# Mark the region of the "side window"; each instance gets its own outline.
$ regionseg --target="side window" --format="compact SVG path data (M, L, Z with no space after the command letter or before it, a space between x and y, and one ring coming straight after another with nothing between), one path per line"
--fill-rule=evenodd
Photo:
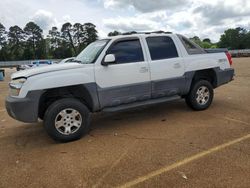
M191 41L185 37L181 35L178 35L179 38L187 51L189 55L199 54L203 54L206 53L200 46L195 43Z
M153 60L157 60L173 58L178 57L178 55L176 47L173 41L170 37L164 36L160 36L158 37L147 37L146 39L148 47L150 52L151 58Z
M140 62L145 60L144 59L142 49L139 39L134 39L136 40L131 40L121 41L117 42L113 45L111 47L108 51L108 54L114 54L116 58L116 62L117 64L126 63Z
M184 43L186 48L189 49L196 49L195 45L193 44L188 40L184 38L182 39Z

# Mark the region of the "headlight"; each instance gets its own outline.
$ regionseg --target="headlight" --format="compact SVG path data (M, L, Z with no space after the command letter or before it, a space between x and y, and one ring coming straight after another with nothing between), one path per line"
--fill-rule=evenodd
M26 80L26 78L22 78L14 80L13 80L9 83L10 89L10 95L13 96L18 96L21 89Z

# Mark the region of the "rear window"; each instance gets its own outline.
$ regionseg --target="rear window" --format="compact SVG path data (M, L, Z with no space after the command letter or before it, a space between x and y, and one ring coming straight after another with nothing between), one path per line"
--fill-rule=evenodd
M178 55L176 47L173 41L170 37L164 36L159 36L155 37L147 37L146 39L150 54L152 60L158 60L165 59L174 58L178 57Z
M197 44L193 42L185 37L181 35L178 35L179 38L187 51L188 54L191 55L198 54L202 54L206 53L204 49L203 49Z

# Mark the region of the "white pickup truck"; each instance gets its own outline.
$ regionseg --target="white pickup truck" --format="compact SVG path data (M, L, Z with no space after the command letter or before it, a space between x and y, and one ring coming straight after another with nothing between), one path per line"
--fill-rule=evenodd
M234 75L234 69L231 68L232 62L230 54L226 52L209 53L182 35L160 33L162 34L151 33L149 34L143 34L125 35L99 40L92 43L81 52L71 63L54 65L22 71L13 74L10 84L10 93L6 100L6 107L10 116L22 122L37 122L39 118L44 121L44 126L49 135L56 140L65 142L78 139L88 132L90 124L90 113L98 112L102 111L107 112L111 112L153 104L160 103L180 98L184 98L188 106L195 110L203 110L209 107L213 99L213 89L232 80Z

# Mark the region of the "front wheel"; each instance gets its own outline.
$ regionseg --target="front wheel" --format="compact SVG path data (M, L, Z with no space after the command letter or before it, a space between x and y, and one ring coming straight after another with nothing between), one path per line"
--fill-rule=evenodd
M200 80L193 84L188 95L186 96L185 100L188 106L192 108L193 109L198 111L207 109L211 104L214 96L213 87L210 82L209 82L205 80Z
M55 140L63 142L67 142L79 139L80 138L85 134L88 132L90 123L90 113L87 107L82 103L79 100L75 99L68 98L66 99L61 99L56 101L49 106L45 113L44 120L44 125L45 129L50 136Z

